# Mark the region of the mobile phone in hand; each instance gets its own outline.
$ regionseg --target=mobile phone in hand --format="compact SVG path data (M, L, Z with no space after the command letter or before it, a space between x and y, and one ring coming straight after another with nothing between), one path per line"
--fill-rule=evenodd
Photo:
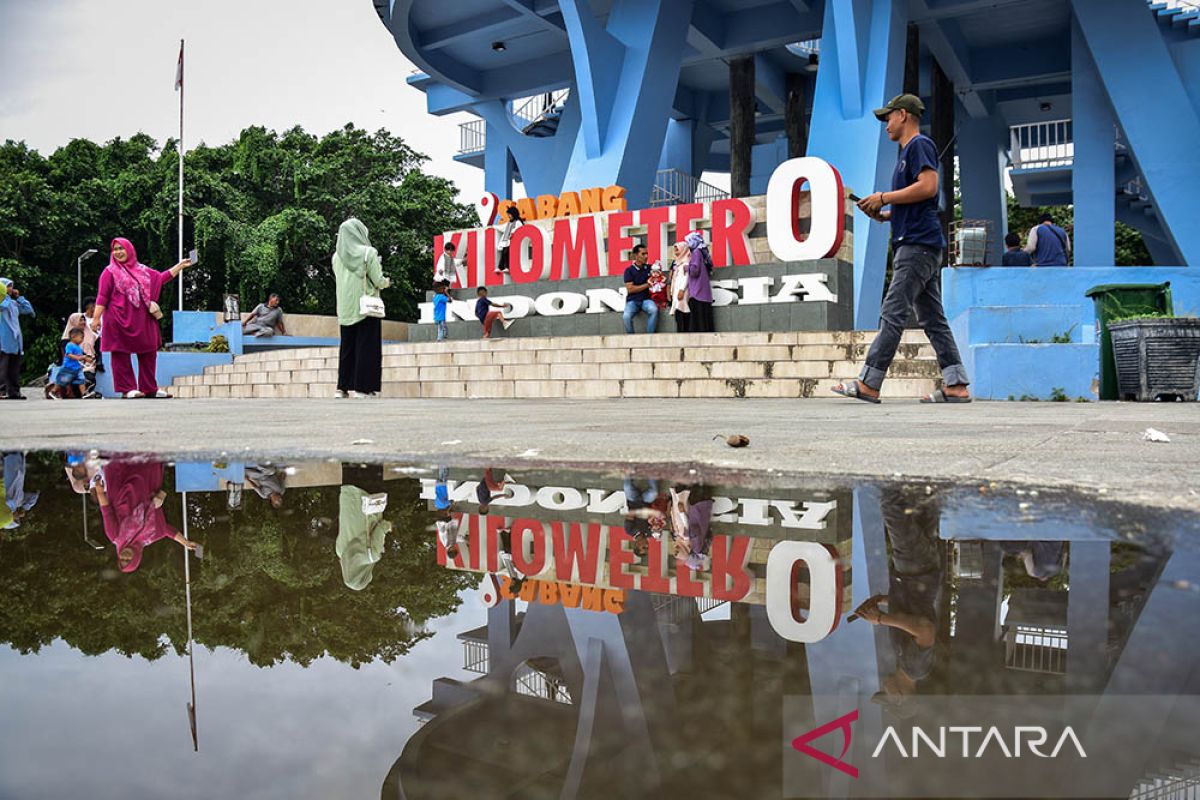
M848 194L849 199L856 204L861 202L861 198L852 192Z
M189 262L193 265L197 264L199 260L198 257L198 250L194 248L189 251L188 258Z

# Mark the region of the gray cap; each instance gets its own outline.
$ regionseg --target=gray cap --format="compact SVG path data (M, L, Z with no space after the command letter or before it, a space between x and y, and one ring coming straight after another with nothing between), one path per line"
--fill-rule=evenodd
M885 121L889 113L895 110L902 109L918 117L922 116L925 110L924 103L916 95L905 93L893 97L884 107L874 110L874 115L881 121Z

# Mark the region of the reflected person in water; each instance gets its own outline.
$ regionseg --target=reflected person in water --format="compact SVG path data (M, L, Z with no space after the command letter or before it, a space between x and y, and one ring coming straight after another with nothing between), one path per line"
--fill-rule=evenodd
M28 513L37 504L39 497L39 492L25 492L26 464L25 453L4 453L3 460L3 484L0 488L4 496L4 507L0 509L0 530L6 531L6 537L16 538L15 532Z
M929 677L935 664L935 649L945 578L943 566L945 562L938 537L940 507L935 497L913 488L887 487L881 491L881 509L886 534L891 550L888 594L871 597L855 611L858 616L874 625L887 625L896 654L897 670L881 679L883 690L875 695L874 701L889 708L897 717L905 718L916 712L911 699L917 692L919 682Z
M334 550L340 560L344 584L352 590L361 591L371 583L375 564L380 560L384 552L387 534L391 531L392 523L383 519L383 514L386 507L386 495L370 495L358 486L341 486L339 498L339 531Z
M139 462L122 458L115 458L102 467L100 480L96 481L95 489L102 514L106 537L116 546L119 567L122 572L129 573L136 571L141 564L144 548L162 539L171 539L200 556L202 552L197 542L188 540L167 523L162 507L167 495L163 489L164 465L158 462Z

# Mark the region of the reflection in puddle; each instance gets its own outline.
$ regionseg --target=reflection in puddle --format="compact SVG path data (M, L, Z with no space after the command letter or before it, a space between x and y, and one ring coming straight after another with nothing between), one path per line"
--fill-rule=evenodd
M1200 786L1194 731L1200 683L1200 557L1195 520L1071 495L918 484L712 484L698 475L606 474L303 463L161 462L116 454L12 454L4 455L4 508L0 510L0 701L6 719L0 752L0 796L212 797L267 796L506 797L1065 796L1185 796ZM1080 743L1051 758L1013 756L1000 716L1021 728L1051 730L1047 753L1067 727ZM154 742L154 762L96 786L95 771L122 758L129 742ZM980 736L960 746L947 721L965 716Z

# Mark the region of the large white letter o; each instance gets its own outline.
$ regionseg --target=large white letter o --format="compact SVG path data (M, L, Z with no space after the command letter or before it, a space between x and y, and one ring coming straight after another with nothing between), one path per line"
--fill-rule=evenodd
M776 168L769 181L766 199L767 233L769 247L777 260L784 262L816 260L834 255L840 247L844 233L844 209L843 188L840 175L834 167L822 159L814 157L803 157L786 161ZM805 180L809 184L811 203L811 223L807 236L802 237L798 227L800 190Z

